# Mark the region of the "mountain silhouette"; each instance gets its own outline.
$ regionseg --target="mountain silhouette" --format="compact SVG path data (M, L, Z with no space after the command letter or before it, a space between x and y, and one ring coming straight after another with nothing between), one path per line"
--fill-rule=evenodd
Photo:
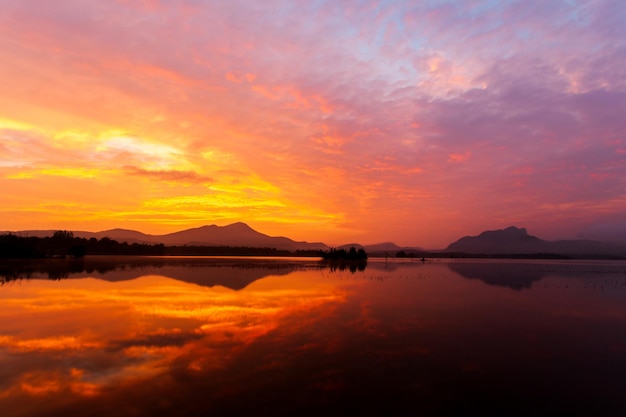
M543 252L545 248L545 242L534 236L528 235L526 228L519 228L512 226L502 230L486 231L477 236L466 236L449 245L445 251L454 252L477 253L500 253L504 254L519 253L536 253Z
M442 250L427 251L418 247L400 247L391 242L387 242L371 245L363 245L355 243L340 246L339 248L363 248L371 257L394 255L401 250L409 253L422 252L435 254L452 253L483 255L535 255L542 254L601 258L605 257L618 258L626 258L626 243L597 241L587 239L547 241L528 234L526 229L512 226L505 229L486 231L477 236L466 236L452 243ZM291 251L302 250L328 250L329 246L321 242L295 241L287 237L271 236L258 232L242 221L225 226L209 225L161 235L153 235L131 230L118 228L98 232L72 231L75 237L101 239L106 237L122 243L163 244L167 246L218 246L268 248ZM14 232L0 232L0 234L14 234L18 236L50 237L58 230L26 230Z
M225 226L209 225L161 235L151 235L136 231L119 228L97 232L73 231L74 236L88 239L92 238L101 239L105 237L121 242L154 244L161 243L168 246L183 246L181 245L247 247L270 248L293 251L300 250L327 250L328 246L320 242L311 243L300 241L295 241L286 237L274 237L258 232L243 222L238 222ZM55 230L29 230L11 233L21 236L30 236L43 237L52 236Z
M215 226L217 225L204 226L164 235L158 236L159 242L168 245L186 245L224 246L266 247L284 250L324 250L328 248L325 244L318 242L313 243L305 242L298 242L286 237L277 237L266 235L255 230L246 224L241 222L237 222L226 226Z
M569 240L547 241L528 234L526 229L513 226L500 230L486 231L477 236L466 236L450 244L444 251L449 252L473 254L501 255L524 254L555 254L573 256L609 256L626 257L626 245L588 240Z
M395 256L398 252L403 251L411 253L422 253L426 251L422 248L416 247L403 247L399 246L392 242L383 242L381 243L372 244L366 245L362 245L358 243L345 244L338 247L337 249L344 249L348 250L352 247L364 249L368 255L374 257Z
M99 239L107 237L120 242L135 243L159 243L155 236L132 230L118 228L94 233L86 232L73 232L76 237L92 238L93 237Z

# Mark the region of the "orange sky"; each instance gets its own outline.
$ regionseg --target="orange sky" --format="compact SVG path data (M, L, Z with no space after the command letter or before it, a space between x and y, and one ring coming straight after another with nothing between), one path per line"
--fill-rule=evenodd
M439 248L462 236L515 225L543 238L560 238L626 224L626 97L625 17L619 1L554 5L528 4L494 5L486 1L411 6L403 2L269 2L117 1L106 2L73 0L61 2L4 0L0 22L0 230L59 229L98 231L119 227L161 234L208 224L224 225L242 220L263 233L331 244L383 242Z

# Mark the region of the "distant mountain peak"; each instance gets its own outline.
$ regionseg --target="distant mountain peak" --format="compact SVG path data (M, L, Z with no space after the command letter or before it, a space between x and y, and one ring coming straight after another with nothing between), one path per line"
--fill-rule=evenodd
M222 227L232 229L246 230L249 230L254 231L254 229L247 224L243 222L236 222Z
M626 246L587 240L564 240L553 242L544 240L528 234L527 229L511 226L504 229L486 231L477 236L466 236L450 244L446 249L447 251L464 253L479 254L563 254L579 256L615 256L622 257L626 256Z
M250 227L250 226L243 222L237 222L227 225L221 226L214 224L201 226L184 230L182 231L198 230L196 231L211 230L220 230L243 231L256 231ZM179 232L174 232L177 233Z
M515 235L520 236L529 236L526 228L519 228L515 226L509 226L508 228L502 229L487 231L482 232L479 236L498 235L502 235L511 236Z
M485 231L476 236L466 236L453 243L448 246L447 250L452 251L475 253L526 253L540 250L544 241L534 236L528 234L527 229L511 226L504 229Z
M118 232L131 233L144 234L141 232L129 229L119 228L113 228L115 229L110 229L97 233Z
M321 243L297 242L291 239L285 237L271 236L258 232L245 223L241 222L236 222L225 226L209 225L191 229L184 230L166 235L154 236L155 241L168 245L186 245L219 246L258 247L269 247L278 249L295 250L309 249L314 250L327 249L326 245Z
M185 229L185 231L200 230L207 230L216 229L220 227L214 224L210 225L205 225L193 228ZM172 232L175 233L181 232L179 231L177 232Z

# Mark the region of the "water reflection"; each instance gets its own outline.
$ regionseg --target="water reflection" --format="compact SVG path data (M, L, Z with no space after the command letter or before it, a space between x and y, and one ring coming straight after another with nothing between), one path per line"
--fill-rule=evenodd
M535 269L532 264L520 264L500 263L496 262L490 263L476 262L470 263L455 263L447 265L452 271L468 279L475 279L480 280L490 285L502 286L518 290L531 288L532 284L540 280L547 275L547 271L540 269Z
M548 276L555 275L567 276L571 278L602 275L608 277L626 274L626 265L622 262L568 261L533 261L529 260L524 262L500 260L470 260L447 263L450 270L465 278L479 280L489 285L508 287L516 290L529 289L539 281Z
M66 402L96 401L109 396L112 390L126 397L131 386L141 391L146 380L160 379L159 386L167 385L172 371L196 375L224 368L250 344L278 327L280 323L324 306L329 308L343 298L342 292L326 284L303 280L284 286L273 280L253 285L240 294L222 287L204 288L161 276L145 276L134 280L113 283L94 279L69 280L58 282L35 280L19 282L2 288L1 331L2 367L0 373L0 400L20 403L19 414L37 398L45 400L46 408ZM32 410L37 416L43 410ZM222 266L209 272L222 271ZM154 400L146 397L146 405Z
M541 264L527 267L544 275L520 292L492 284L494 276L518 276L509 270L487 267L483 275L474 267L468 280L458 272L468 268L444 263L411 264L370 262L363 273L304 267L283 273L279 268L235 291L223 285L209 287L161 273L128 278L11 281L0 288L0 408L3 416L76 415L312 415L451 415L477 411L507 415L548 414L580 414L609 415L624 408L626 364L626 273L621 265L608 270L603 267ZM236 266L184 266L191 275L201 269L206 276ZM611 291L596 291L591 284L612 283ZM112 275L135 272L119 269Z
M356 261L330 261L324 262L324 265L328 267L331 272L340 271L344 271L349 270L351 273L362 272L366 269L367 265L367 260L362 260Z
M180 281L211 287L218 285L237 290L244 288L251 283L270 275L284 275L305 268L326 267L315 258L276 258L266 257L254 258L186 257L94 256L80 259L55 259L15 260L3 261L0 265L0 284L22 279L45 278L56 280L80 277L87 275L109 281L131 280L147 275L164 275Z

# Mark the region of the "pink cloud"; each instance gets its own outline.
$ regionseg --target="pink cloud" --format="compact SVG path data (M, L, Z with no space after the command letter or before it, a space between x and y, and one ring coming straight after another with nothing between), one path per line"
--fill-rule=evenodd
M152 178L157 180L177 182L208 183L214 181L210 178L192 171L170 170L149 170L140 168L133 166L125 166L124 169L129 175L136 176L142 176L148 178Z
M448 155L448 160L451 162L455 163L464 162L468 160L471 156L471 152L468 151L464 153L455 153Z

